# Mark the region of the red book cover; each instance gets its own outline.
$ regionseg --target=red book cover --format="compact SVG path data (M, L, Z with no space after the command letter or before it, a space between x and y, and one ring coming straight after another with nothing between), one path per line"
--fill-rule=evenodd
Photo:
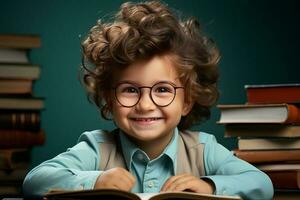
M247 85L245 86L248 104L249 103L253 104L258 103L300 103L300 84L270 84L268 85Z
M254 164L261 163L282 162L299 162L300 164L300 149L290 150L240 150L236 149L233 151L235 156L250 163Z
M0 149L13 148L25 148L37 145L41 145L45 143L45 134L43 130L41 130L37 132L28 131L24 130L0 130Z
M0 129L16 129L23 130L38 131L40 128L40 113L39 111L31 110L0 110Z
M264 171L270 178L272 182L275 189L300 189L300 170L280 170L278 171Z

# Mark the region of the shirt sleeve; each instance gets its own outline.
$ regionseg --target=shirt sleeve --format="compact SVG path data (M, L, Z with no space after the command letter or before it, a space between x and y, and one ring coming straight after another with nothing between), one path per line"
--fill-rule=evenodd
M51 159L42 163L30 171L25 178L23 184L23 192L25 197L40 197L51 189L92 189L98 177L101 173L98 168L99 164L99 150L98 145L97 138L93 132L86 132L81 135L78 143L74 146L66 151Z
M201 143L205 143L204 152L204 159L206 174L205 178L209 178L215 185L215 193L219 195L237 195L245 199L272 199L274 191L272 183L269 177L264 173L252 165L234 156L233 153L218 143L213 135L202 133L200 141Z

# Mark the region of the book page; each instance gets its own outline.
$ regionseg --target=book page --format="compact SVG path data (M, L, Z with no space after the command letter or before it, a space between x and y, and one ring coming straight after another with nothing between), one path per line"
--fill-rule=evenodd
M142 200L148 200L153 196L158 194L160 193L136 193L136 195L138 195L141 199Z
M207 194L202 194L191 192L163 192L159 193L135 193L143 200L165 200L170 199L168 200L175 199L179 199L200 200L240 200L242 199L238 196L226 196Z
M236 196L225 196L206 194L202 194L190 192L172 192L150 193L133 193L125 191L114 189L98 189L94 190L86 190L64 191L54 191L47 193L44 197L45 200L49 200L76 199L86 199L93 200L102 198L103 199L116 199L139 200L164 200L178 199L187 200L185 199L194 200L241 200L241 198Z

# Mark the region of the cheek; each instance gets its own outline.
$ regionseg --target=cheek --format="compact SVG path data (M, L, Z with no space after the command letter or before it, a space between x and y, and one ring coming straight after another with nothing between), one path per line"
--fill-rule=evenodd
M122 109L121 108L118 104L118 103L113 102L112 105L112 114L115 116L120 115L122 113Z
M180 121L180 120L182 116L182 106L179 104L172 104L174 105L169 105L169 106L164 108L162 112L164 112L165 116L168 118L173 120L174 121Z
M193 105L193 103L190 99L185 96L184 95L186 94L181 94L177 100L179 100L176 102L178 102L177 104L178 108L180 107L181 116L186 116L190 111Z
M128 114L130 111L130 109L125 107L120 106L117 102L116 102L112 104L112 114L113 116L116 121L121 121L119 120L124 119L124 116L128 115Z

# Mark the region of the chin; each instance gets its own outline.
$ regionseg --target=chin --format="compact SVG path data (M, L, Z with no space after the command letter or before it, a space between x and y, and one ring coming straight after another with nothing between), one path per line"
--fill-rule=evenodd
M151 136L149 137L148 135L148 137L144 135L142 136L133 136L135 140L147 142L145 141L152 141L157 139L160 138L155 136Z
M151 135L149 134L153 134L153 130L152 132L146 132L137 134L133 134L127 135L131 138L136 141L144 142L148 142L156 140L160 138L160 136L156 135Z

